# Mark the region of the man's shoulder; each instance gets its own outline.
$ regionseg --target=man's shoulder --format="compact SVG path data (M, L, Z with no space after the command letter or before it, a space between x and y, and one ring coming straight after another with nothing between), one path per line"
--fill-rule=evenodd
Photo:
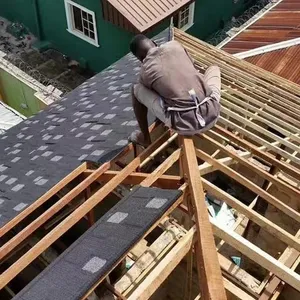
M179 48L177 47L183 48L181 44L178 42L174 40L170 40L172 41L169 41L165 43L160 47L163 48Z

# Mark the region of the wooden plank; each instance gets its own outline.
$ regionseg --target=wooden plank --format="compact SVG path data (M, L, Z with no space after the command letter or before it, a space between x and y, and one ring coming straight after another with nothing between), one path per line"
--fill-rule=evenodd
M296 273L277 260L273 257L256 246L233 231L228 230L228 228L224 229L219 225L214 221L216 220L210 219L213 226L213 230L216 235L226 241L230 245L252 260L259 264L264 268L272 272L277 276L294 288L300 292L300 275Z
M222 117L220 117L220 123L224 124L225 125L234 130L236 130L250 139L260 144L261 145L265 145L270 149L276 153L287 159L289 159L295 163L299 165L299 163L300 159L292 156L293 155L283 150L279 147L268 142L262 138L247 130L237 125L233 122L226 119ZM279 140L278 143L276 144L280 144Z
M216 60L221 60L225 63L235 68L240 72L244 72L249 76L249 80L253 80L254 75L257 82L268 88L272 89L276 94L280 88L285 97L291 97L291 93L298 95L300 94L300 90L298 86L287 80L277 75L270 73L242 60L238 59L227 53L208 44L203 42L198 39L183 32L175 28L174 29L174 33L175 39L181 42L185 42L189 45L196 46L200 53L201 49L204 55L208 55L212 57Z
M300 197L300 190L297 189L289 185L282 181L281 181L276 177L260 168L246 159L238 155L221 144L208 136L204 134L203 133L202 137L220 149L229 156L231 157L243 165L247 167L269 182L270 182L287 193L290 194L295 197Z
M135 263L128 271L114 286L117 291L123 294L127 294L138 282L138 280L143 273L143 276L145 272L154 262L155 264L159 256L171 247L175 245L180 237L185 233L182 229L169 223L166 227L165 230L158 238L149 248Z
M155 186L168 189L178 189L180 186L180 177L175 175L161 175L157 180L157 181L153 183L153 186ZM135 173L130 174L123 182L122 184L127 185L138 185L145 179L150 175L147 173L137 172L139 173L133 172ZM101 175L97 181L101 183L106 183L108 182L117 175L120 171L114 171L110 170ZM94 170L86 170L84 173L85 177L90 176L88 175L96 171Z
M0 290L36 258L55 241L66 232L100 202L112 191L130 174L153 152L153 150L163 144L168 138L169 133L168 131L130 163L126 168L100 189L90 198L86 201L75 211L71 214L27 252L4 272L0 276Z
M0 237L1 237L28 216L34 211L47 201L63 188L87 169L87 167L86 163L84 163L81 165L63 179L33 203L27 208L19 214L13 219L0 229Z
M196 151L198 157L204 160L217 167L221 171L238 182L246 187L279 209L287 215L291 217L298 222L300 222L300 213L290 207L286 204L280 201L275 197L271 195L258 186L253 183L248 179L232 169L217 161L217 160L212 159L209 155L198 149Z
M151 296L168 277L171 273L186 255L187 255L196 239L195 232L195 228L192 228L188 233L184 235L167 255L158 264L139 286L135 290L128 298L128 300L148 300ZM227 279L223 278L224 285L227 291L234 294L238 299L243 300L254 300L255 298L245 292L233 284Z
M280 285L281 281L278 277L274 276L272 276L270 281L258 300L267 300L271 297L278 287ZM298 258L300 254L299 253L299 252L293 249L287 248L281 256L279 260L283 263L288 267L292 267L294 263ZM300 229L295 236L295 238L299 239L300 235ZM287 258L283 258L286 256L287 254ZM290 252L289 254L287 253Z
M193 244L193 238L195 233L195 229L193 228L186 234L179 241L175 246L165 257L154 269L145 279L135 290L128 298L128 300L148 300L151 296L159 287L185 256L190 250Z
M272 133L261 126L258 125L253 122L250 121L245 118L241 117L239 114L232 111L223 106L222 107L222 112L224 112L229 116L253 129L259 133L264 135L276 141L278 141L282 144L291 149L295 151L299 151L299 146L296 145ZM300 163L300 161L296 160L296 162Z
M218 264L217 254L211 227L209 220L205 202L205 198L201 178L199 173L197 160L194 145L192 138L183 137L181 141L182 143L184 167L184 173L187 178L189 186L189 190L195 211L196 227L197 229L196 234L198 242L197 243L195 249L197 257L197 267L200 279L200 289L204 299L207 300L218 300L216 299L224 300L226 297L219 262Z
M170 155L161 165L144 180L142 182L140 185L146 187L150 186L174 164L179 158L181 151L181 149L178 149Z
M264 152L247 141L240 138L228 131L217 125L214 129L215 130L225 137L229 138L230 140L240 146L254 154L273 165L277 167L291 176L296 178L296 179L300 180L300 175L299 170L294 167L289 165L284 162L277 160L271 155L267 153Z

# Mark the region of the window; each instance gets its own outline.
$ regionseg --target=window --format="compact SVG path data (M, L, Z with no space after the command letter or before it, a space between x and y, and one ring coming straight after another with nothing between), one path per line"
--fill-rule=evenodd
M193 25L194 21L194 11L195 3L193 3L181 10L178 15L176 24L178 28L184 31L188 29Z
M67 17L68 29L69 32L86 41L98 47L99 46L96 26L95 13L76 3L70 0L65 0L66 13Z

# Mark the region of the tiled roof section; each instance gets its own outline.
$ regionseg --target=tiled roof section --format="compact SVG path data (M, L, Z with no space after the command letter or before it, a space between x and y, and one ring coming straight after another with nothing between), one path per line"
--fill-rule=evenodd
M132 55L128 54L112 66L87 81L60 101L49 106L46 110L8 130L0 139L0 228L41 196L81 164L85 160L100 162L109 160L120 152L127 143L127 138L137 125L132 109L130 92L131 86L137 79L139 72L139 63ZM159 43L166 41L168 34L167 30L156 38Z
M267 53L246 58L245 60L253 64L266 70L281 76L300 85L300 63L299 65L300 57L300 46L295 46L288 48L270 52Z
M191 0L128 0L107 0L110 4L128 20L139 32L143 32L160 22L193 1Z
M244 30L228 43L223 46L223 50L229 53L233 54L242 52L264 46L300 37L300 0L282 0L282 1L261 17L255 22Z
M12 109L0 101L0 134L4 134L6 130L7 130L21 122L25 119L27 119L25 117L16 112Z
M147 231L152 225L156 223L179 197L182 193L177 190L165 190L154 188L147 188L139 187L133 191L107 213L92 227L57 259L49 266L14 298L16 300L44 300L48 299L63 300L74 300L81 299L90 288L100 279L104 277L107 273L123 256Z
M283 0L245 30L243 31L228 43L224 45L222 49L232 54L239 53L258 48L298 38L300 38L300 0ZM266 70L274 73L296 83L300 84L300 68L299 64L300 58L300 45L291 46L283 49L270 51L265 53L245 58L245 60Z

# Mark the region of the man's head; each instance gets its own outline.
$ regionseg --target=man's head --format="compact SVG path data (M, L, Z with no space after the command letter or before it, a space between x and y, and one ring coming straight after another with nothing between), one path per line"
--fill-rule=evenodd
M156 47L156 44L151 40L145 36L141 34L137 35L132 39L132 40L130 44L130 49L133 54L141 61L143 61L146 57L150 49Z

